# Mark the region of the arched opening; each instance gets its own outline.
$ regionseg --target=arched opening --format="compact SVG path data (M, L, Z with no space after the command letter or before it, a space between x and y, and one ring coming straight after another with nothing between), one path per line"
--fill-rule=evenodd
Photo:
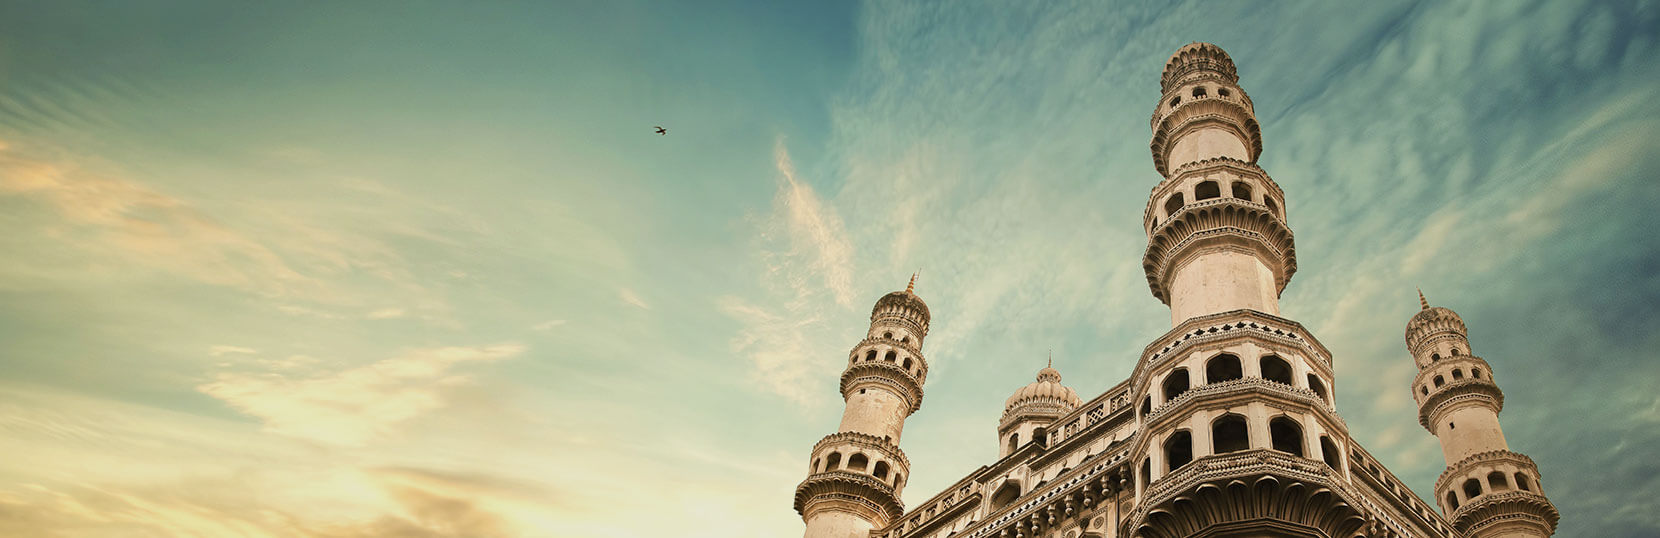
M896 352L892 351L888 351L884 356L884 360L887 362L895 362L897 357Z
M1448 515L1450 516L1452 512L1457 510L1459 506L1455 493L1449 490L1446 494L1445 499L1448 506Z
M1432 362L1440 361L1441 357L1438 353L1433 353L1431 359L1432 357Z
M1239 379L1243 377L1240 359L1232 354L1222 354L1210 359L1206 364L1206 375L1207 383L1216 383L1235 379Z
M1451 349L1451 355L1454 356L1460 356L1461 354L1460 350L1456 347Z
M1216 91L1220 97L1229 97L1230 93L1228 89L1224 88L1220 88Z
M1321 399L1329 404L1331 399L1327 395L1324 383L1313 373L1307 375L1307 379L1310 390L1314 391Z
M1215 181L1205 181L1197 184L1195 188L1195 201L1201 201L1220 197L1220 189L1219 184Z
M1015 433L1011 434L1008 440L1008 451L1011 453L1017 449L1019 445L1019 433Z
M894 477L893 484L895 488L899 488L903 487L904 483L904 478L902 474L896 473L895 472Z
M1436 388L1439 388L1444 385L1445 382L1443 376L1438 375L1433 378L1433 383Z
M1482 372L1480 368L1473 368L1471 374L1474 379L1482 379Z
M1429 390L1427 386L1421 384L1420 388L1421 394L1426 395L1427 395Z
M1322 435L1320 441L1323 462L1330 468L1335 471L1341 472L1340 453L1335 444L1329 437Z
M1260 363L1262 377L1268 380L1277 382L1288 385L1292 385L1292 376L1290 364L1285 360L1273 355L1268 355L1261 358Z
M1184 205L1182 193L1174 193L1166 201L1164 206L1166 215L1169 216L1176 214Z
M1192 92L1192 97L1199 98L1204 97L1207 95L1205 87L1200 86L1194 88Z
M867 353L865 361L873 361L876 359L878 351L872 349Z
M1489 487L1496 492L1509 490L1510 488L1504 472L1498 471L1493 471L1488 476Z
M1140 414L1144 417L1150 413L1151 409L1151 396L1147 396L1142 403L1140 411Z
M893 337L893 333L891 332L885 332L883 336L884 339L892 339Z
M1264 201L1265 204L1271 213L1278 215L1279 214L1279 210L1273 198L1265 196Z
M905 336L900 339L901 344L906 344L910 341L908 336Z
M911 358L907 357L902 360L902 368L908 370L911 368L912 362Z
M1518 489L1522 491L1531 491L1527 477L1522 473L1518 472L1513 475Z
M1015 483L1011 481L1005 483L995 492L991 498L992 512L1007 506L1020 497L1020 487Z
M1177 106L1181 101L1181 98L1182 97L1178 96L1173 98L1170 102L1170 106L1173 107Z
M1178 368L1170 373L1164 381L1163 385L1165 401L1169 401L1174 399L1182 393L1188 390L1190 385L1188 371L1184 368Z
M1452 376L1453 380L1460 380L1464 378L1463 371L1460 369L1453 369Z
M812 473L820 472L820 466L821 460L816 458L811 463L809 472Z
M1304 455L1302 428L1297 422L1287 417L1281 416L1270 421L1270 430L1272 449L1293 454L1300 457Z
M873 468L872 474L875 478L884 480L887 478L889 471L889 467L886 461L878 461Z
M1167 472L1172 472L1193 460L1193 451L1192 436L1190 432L1184 430L1173 433L1164 445L1165 459L1167 466Z
M868 459L863 453L855 453L848 458L847 465L847 470L858 472L864 472L869 464Z
M831 471L840 469L841 459L841 455L837 452L832 452L826 459L825 471Z
M1150 458L1144 458L1142 465L1141 463L1140 472L1141 482L1144 489L1150 484Z
M1479 480L1473 478L1465 480L1462 487L1466 499L1472 499L1482 494L1482 489Z
M1222 417L1213 422L1212 427L1213 452L1218 454L1249 449L1248 424L1243 416L1230 414Z
M1252 191L1250 185L1246 183L1238 181L1236 181L1231 184L1231 197L1248 201L1252 199Z

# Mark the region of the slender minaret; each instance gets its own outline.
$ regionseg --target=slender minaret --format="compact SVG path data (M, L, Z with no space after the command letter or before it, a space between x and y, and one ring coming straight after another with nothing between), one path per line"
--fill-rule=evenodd
M1284 192L1254 163L1264 147L1251 100L1239 84L1235 64L1221 48L1205 42L1183 46L1167 63L1161 78L1163 97L1153 114L1151 147L1155 168L1166 179L1154 187L1143 221L1150 240L1142 262L1153 294L1171 308L1172 324L1203 315L1247 308L1277 316L1279 295L1296 269L1292 235L1285 221Z
M1446 516L1460 531L1476 538L1503 537L1540 537L1552 535L1560 514L1544 495L1537 466L1528 456L1510 451L1497 418L1505 400L1488 362L1472 354L1463 320L1450 309L1430 306L1420 290L1421 311L1408 321L1404 340L1419 370L1412 386L1421 425L1440 439L1447 468L1435 484L1435 495Z
M852 349L839 385L846 405L838 432L825 437L812 448L809 476L798 486L793 504L806 523L805 538L868 538L870 530L884 526L904 513L900 495L909 471L907 458L898 446L905 419L920 407L928 365L919 350L929 327L930 314L927 306L914 292L915 274L905 290L887 294L875 303L867 336Z

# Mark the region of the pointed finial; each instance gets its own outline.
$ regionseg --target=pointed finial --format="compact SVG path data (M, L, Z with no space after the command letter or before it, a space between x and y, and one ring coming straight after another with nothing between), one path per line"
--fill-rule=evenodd
M914 292L914 287L920 270L916 271L918 272L914 272L907 286L906 293L910 294Z
M1048 350L1048 362L1046 367L1052 368L1052 350Z
M1429 306L1421 290L1419 287L1418 292L1420 298L1422 309L1427 310Z

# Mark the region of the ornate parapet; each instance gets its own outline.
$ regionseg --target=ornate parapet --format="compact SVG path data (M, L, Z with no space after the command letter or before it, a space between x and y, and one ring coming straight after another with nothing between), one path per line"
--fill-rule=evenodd
M855 390L873 385L885 387L904 398L909 408L909 412L913 413L920 409L923 398L922 382L910 371L897 364L881 361L855 362L845 370L840 381L840 390L845 399Z
M1255 529L1272 530L1294 536L1335 537L1349 538L1365 532L1370 518L1361 507L1365 504L1344 486L1339 476L1323 463L1272 450L1258 449L1203 457L1182 467L1153 483L1143 494L1137 507L1126 520L1126 527L1135 537L1154 538L1204 536L1210 533Z
M827 471L813 474L797 486L793 508L806 519L819 511L832 510L850 512L882 526L899 517L904 511L893 486L867 475L845 471Z
M1520 491L1484 495L1461 507L1449 517L1455 528L1471 536L1499 536L1534 535L1543 537L1552 535L1560 518L1559 512L1549 500L1537 492Z
M1146 425L1157 425L1164 417L1191 406L1194 402L1201 402L1219 397L1242 397L1265 396L1271 399L1295 402L1306 405L1311 409L1324 410L1326 416L1341 424L1346 425L1333 406L1311 390L1288 385L1278 382L1256 377L1248 377L1201 385L1188 390L1155 408L1143 420Z
M1187 133L1206 126L1218 126L1231 131L1244 143L1249 153L1249 160L1254 162L1261 153L1263 146L1260 127L1242 90L1234 86L1234 90L1240 93L1236 96L1209 95L1189 96L1174 95L1176 102L1171 105L1171 99L1165 99L1156 110L1153 125L1154 134L1150 146L1156 170L1162 175L1169 177L1168 150L1173 143Z
M1438 434L1433 425L1440 422L1439 417L1451 410L1471 403L1490 407L1495 414L1503 410L1504 398L1503 392L1488 378L1467 378L1446 383L1441 386L1431 389L1428 395L1422 397L1419 406L1419 420L1421 425L1432 434Z
M1262 204L1231 197L1219 197L1186 205L1153 230L1143 258L1143 266L1152 294L1166 304L1170 304L1169 286L1177 268L1188 258L1187 252L1210 248L1237 249L1257 255L1273 272L1276 292L1282 292L1297 268L1293 233L1281 218Z

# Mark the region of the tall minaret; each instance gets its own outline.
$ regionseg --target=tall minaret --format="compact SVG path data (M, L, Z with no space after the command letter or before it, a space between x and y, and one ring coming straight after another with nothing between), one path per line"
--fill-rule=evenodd
M920 408L928 365L919 350L929 327L930 314L927 306L914 292L915 274L905 290L887 294L875 303L867 336L852 349L840 385L846 408L837 433L825 437L813 447L809 477L798 486L793 504L806 523L805 538L867 538L870 530L884 526L904 513L900 495L909 471L907 458L898 446L905 418Z
M1163 96L1152 117L1154 135L1150 144L1155 167L1165 179L1154 188L1143 219L1150 240L1142 262L1153 294L1171 308L1173 326L1196 316L1243 309L1278 315L1278 297L1296 269L1292 235L1285 221L1284 193L1255 162L1263 146L1251 99L1239 85L1235 64L1221 48L1207 43L1193 43L1180 48L1167 63L1161 78Z
M1528 456L1510 451L1497 418L1505 400L1489 363L1472 353L1464 321L1450 309L1429 306L1420 291L1421 311L1408 322L1405 333L1406 345L1419 369L1411 390L1419 408L1420 424L1440 439L1447 468L1435 484L1435 495L1448 519L1462 532L1477 538L1502 537L1540 537L1552 535L1560 514L1544 495L1537 467Z

